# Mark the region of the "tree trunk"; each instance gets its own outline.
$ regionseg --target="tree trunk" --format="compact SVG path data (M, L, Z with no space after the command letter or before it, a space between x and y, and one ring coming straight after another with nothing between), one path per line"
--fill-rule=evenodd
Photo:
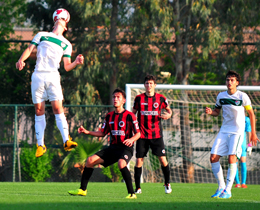
M116 62L117 58L116 51L116 37L117 25L118 7L118 0L113 0L112 3L113 8L112 9L111 21L110 38L110 61L112 70L111 75L109 87L110 89L110 103L113 104L112 98L112 94L115 89L117 86L117 69Z

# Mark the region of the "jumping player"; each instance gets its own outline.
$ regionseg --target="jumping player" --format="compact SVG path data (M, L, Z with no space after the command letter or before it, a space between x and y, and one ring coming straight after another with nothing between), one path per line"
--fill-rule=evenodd
M155 92L156 82L156 78L152 75L147 75L144 80L144 84L146 92L142 94L136 96L134 101L133 112L135 115L137 112L138 120L141 132L141 137L138 141L136 147L136 164L134 170L135 185L136 185L135 193L142 193L140 184L140 180L142 172L142 167L144 159L150 147L153 154L157 156L160 162L162 170L164 175L165 181L165 193L171 193L172 191L171 186L169 182L170 178L170 172L169 165L166 158L165 149L162 132L161 119L168 119L171 117L172 113L167 100L164 96ZM167 111L162 113L162 109L164 109Z
M69 195L77 195L86 196L87 192L87 186L90 178L93 172L95 165L101 164L106 167L115 163L118 162L118 166L121 172L127 188L129 195L125 198L132 199L136 199L137 197L134 192L130 171L128 170L127 165L132 157L133 155L133 148L134 142L140 138L140 132L138 124L136 117L133 113L128 111L123 108L123 106L126 100L126 96L124 91L118 88L113 91L113 99L114 111L110 112L106 115L104 123L100 131L88 131L82 126L78 129L78 133L82 133L98 137L103 137L110 132L112 139L109 147L101 150L92 156L87 159L86 164L82 176L80 189L68 191Z
M218 183L218 188L215 193L211 197L215 198L219 198L226 199L231 198L231 189L233 184L237 169L237 158L240 158L241 154L241 147L243 140L244 136L245 124L245 109L248 113L250 118L251 128L252 128L250 141L251 141L253 145L256 145L259 140L256 135L255 124L255 117L254 112L251 105L251 102L247 94L236 89L241 79L239 74L234 71L228 71L226 75L226 85L228 90L218 94L214 111L207 106L204 113L214 116L218 116L222 107L223 111L223 120L222 125L212 147L211 152L210 160L212 168L213 173ZM225 183L222 168L220 164L219 159L223 156L228 156L228 160L229 164L227 175L226 184Z
M63 56L64 67L66 71L70 71L78 65L84 63L84 58L81 54L77 56L74 62L71 62L72 46L70 42L62 35L67 29L67 24L69 21L70 15L66 9L57 9L53 15L54 23L53 32L39 32L33 39L31 43L26 50L25 50L16 64L16 68L21 71L25 65L25 61L31 54L36 47L37 49L37 59L35 68L33 73L31 86L32 98L35 108L36 115L35 116L35 130L37 141L36 157L40 157L45 153L47 149L44 143L44 131L46 126L45 113L45 101L50 100L55 116L57 126L59 129L62 136L65 150L68 151L77 146L77 143L70 140L67 121L64 112L62 104L63 96L60 80L60 75L58 70L60 66L61 59Z

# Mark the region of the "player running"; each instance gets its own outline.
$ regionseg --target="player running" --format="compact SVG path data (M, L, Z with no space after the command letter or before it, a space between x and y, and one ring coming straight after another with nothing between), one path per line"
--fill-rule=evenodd
M215 194L210 197L226 199L231 198L231 189L233 184L237 169L237 158L240 158L241 154L241 146L244 138L245 122L245 110L248 112L250 119L252 131L251 132L251 141L253 145L256 145L259 140L256 135L255 124L255 117L254 112L251 105L251 102L247 94L236 89L241 79L239 74L234 71L228 71L226 75L226 85L228 90L218 94L216 102L215 108L212 112L212 109L206 106L205 113L214 116L218 116L222 107L223 111L223 120L222 125L212 147L211 152L210 160L212 168L213 173L218 183L218 188ZM228 156L228 160L229 164L227 175L226 184L225 183L222 168L220 164L219 159L223 156Z
M36 157L40 157L45 153L47 149L44 143L44 133L46 125L45 112L45 101L50 100L55 116L57 126L59 129L62 136L65 150L68 151L77 146L77 143L70 140L67 121L64 112L62 104L63 96L60 80L60 75L58 70L60 66L61 59L63 56L64 67L66 71L70 71L80 64L83 64L84 58L81 54L77 56L74 62L71 62L72 46L70 42L62 35L67 29L67 24L70 19L70 15L66 9L58 9L53 13L54 26L52 32L39 32L33 39L31 43L26 50L25 50L16 64L16 68L21 71L25 65L25 61L37 47L37 58L35 68L33 73L31 86L32 98L35 108L35 129L37 144Z
M78 133L82 133L98 137L103 137L109 133L111 134L112 138L111 142L109 147L98 152L92 156L87 159L86 164L82 176L80 189L68 191L69 195L77 195L86 196L87 192L87 186L90 178L93 172L95 165L101 164L106 167L115 163L118 162L118 166L121 172L127 188L129 195L125 198L132 199L136 199L137 197L134 192L130 171L128 170L127 165L132 157L133 155L133 148L134 142L140 138L140 132L138 124L136 117L133 113L128 111L123 108L123 106L126 100L126 95L124 91L118 88L113 91L113 99L114 111L108 113L105 118L101 131L88 131L82 126L78 129Z
M148 151L150 147L153 154L157 156L160 162L162 170L164 175L165 183L165 193L170 194L172 191L171 186L169 182L170 180L170 170L169 165L166 158L165 149L162 132L161 119L167 119L171 118L172 112L169 106L167 99L162 95L155 92L156 82L156 78L152 75L147 75L144 80L144 84L146 92L142 94L136 96L134 101L133 112L135 115L137 112L138 120L141 132L141 137L138 141L136 147L136 164L134 169L135 187L136 185L135 193L142 193L140 184L140 180L142 171L142 167L144 159ZM164 109L167 111L162 113L162 109Z

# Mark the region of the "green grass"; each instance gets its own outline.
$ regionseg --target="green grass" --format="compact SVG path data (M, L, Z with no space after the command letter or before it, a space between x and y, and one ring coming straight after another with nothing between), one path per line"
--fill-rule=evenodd
M27 183L29 182L18 183L2 182L0 192L0 210L20 210L24 209L29 210L54 210L52 209L63 210L83 209L90 210L96 209L130 210L159 210L186 209L190 210L207 209L212 210L216 209L221 210L229 210L233 209L238 210L260 210L260 185L248 185L248 189L242 189L232 188L232 198L227 200L217 199L209 197L216 191L217 184L172 184L173 192L170 194L164 194L164 188L162 183L148 183L142 184L142 194L138 195L136 200L124 199L127 194L126 188L124 183L89 183L87 196L70 196L67 191L79 188L80 183Z

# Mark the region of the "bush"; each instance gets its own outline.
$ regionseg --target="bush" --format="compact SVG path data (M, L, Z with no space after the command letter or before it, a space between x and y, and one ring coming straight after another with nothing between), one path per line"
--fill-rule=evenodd
M121 182L123 178L120 170L118 166L118 163L115 163L112 165L102 169L102 173L110 179L111 179L112 182Z
M51 162L53 158L53 154L50 154L47 149L47 151L42 157L36 158L35 155L36 150L36 146L31 147L26 141L23 145L25 146L21 149L20 161L21 159L21 173L23 181L29 181L42 182L44 181L51 176L51 172L53 171Z

